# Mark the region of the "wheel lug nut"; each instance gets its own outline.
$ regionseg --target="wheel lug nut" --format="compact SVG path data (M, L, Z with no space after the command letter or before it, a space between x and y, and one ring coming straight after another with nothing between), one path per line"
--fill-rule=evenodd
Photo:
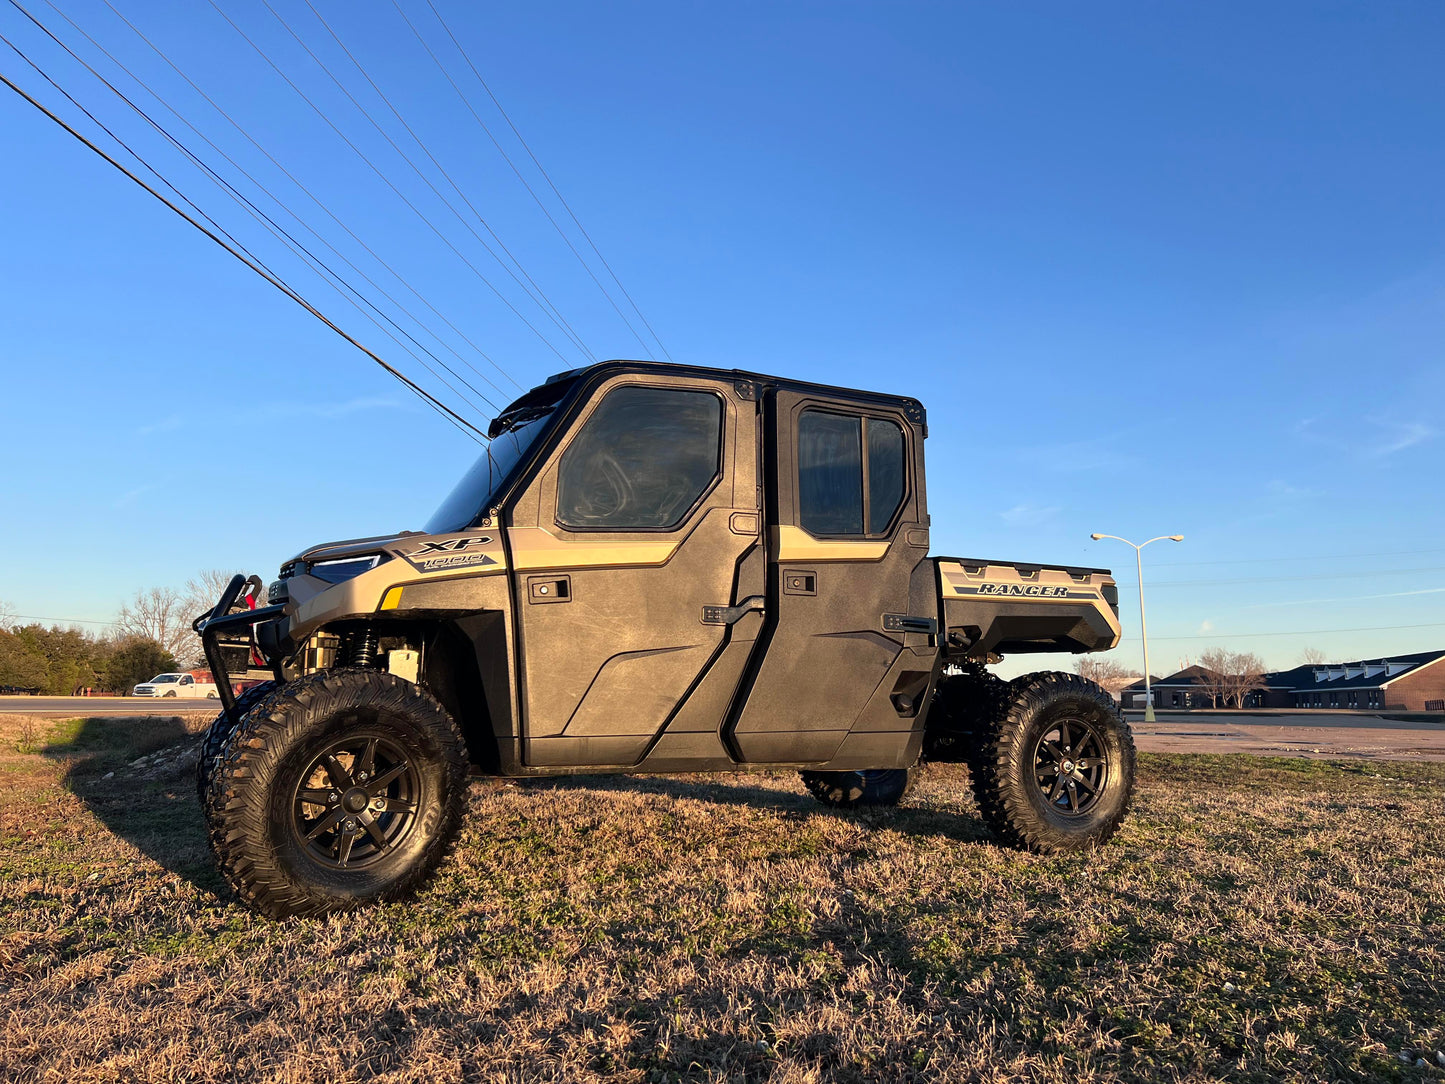
M354 831L356 827L356 821L352 818L346 818L343 823L344 829L349 832Z
M336 792L331 792L328 796L328 801L333 804L339 801L339 794Z

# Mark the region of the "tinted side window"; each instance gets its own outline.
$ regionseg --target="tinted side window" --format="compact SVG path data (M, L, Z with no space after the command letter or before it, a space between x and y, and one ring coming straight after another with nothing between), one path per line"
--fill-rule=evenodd
M798 421L798 479L800 525L812 535L885 535L906 496L906 444L902 428L893 421L805 410Z
M876 534L884 533L904 499L906 472L904 458L905 444L902 430L896 423L871 417L867 422L868 532Z
M859 418L808 410L802 413L798 426L799 505L801 526L813 535L862 534L864 529L864 520L861 422Z
M621 387L610 392L573 440L560 461L557 523L570 528L626 530L666 528L678 525L720 472L722 403L713 393L665 388Z

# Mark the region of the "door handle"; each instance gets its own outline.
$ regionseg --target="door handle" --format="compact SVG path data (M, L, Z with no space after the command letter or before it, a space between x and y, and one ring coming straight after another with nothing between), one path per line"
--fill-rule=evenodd
M817 592L817 573L809 570L787 569L781 573L783 594L815 596Z
M709 625L724 625L729 626L735 623L748 613L764 611L765 601L762 596L752 596L733 606L703 606L702 611L701 623Z
M559 577L531 577L527 582L529 604L564 603L571 600L570 579L569 575Z
M937 633L938 627L936 619L927 617L888 613L881 616L884 631L901 632L909 632L933 635Z

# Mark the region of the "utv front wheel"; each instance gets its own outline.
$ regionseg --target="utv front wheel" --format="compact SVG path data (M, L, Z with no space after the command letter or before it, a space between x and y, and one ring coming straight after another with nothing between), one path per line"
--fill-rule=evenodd
M348 909L410 894L430 875L455 840L465 804L468 761L463 738L447 711L422 688L386 673L349 668L316 674L291 683L240 722L212 779L206 802L212 842L222 872L244 902L271 918Z
M877 769L845 772L800 772L802 780L814 798L826 805L841 808L850 808L862 806L891 806L899 804L911 788L916 769Z
M1121 825L1131 803L1136 755L1131 732L1107 691L1073 674L1044 671L1015 680L1005 713L980 737L969 765L974 793L983 818L1001 842L1044 853L1075 851L1106 842Z

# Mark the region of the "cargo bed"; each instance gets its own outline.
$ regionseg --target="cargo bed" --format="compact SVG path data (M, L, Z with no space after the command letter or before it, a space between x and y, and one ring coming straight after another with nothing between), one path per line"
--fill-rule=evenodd
M941 645L949 658L978 658L1015 653L1066 652L1079 653L1106 650L1116 646L1120 638L1117 586L1109 570L1104 569L950 557L934 558L940 603Z

